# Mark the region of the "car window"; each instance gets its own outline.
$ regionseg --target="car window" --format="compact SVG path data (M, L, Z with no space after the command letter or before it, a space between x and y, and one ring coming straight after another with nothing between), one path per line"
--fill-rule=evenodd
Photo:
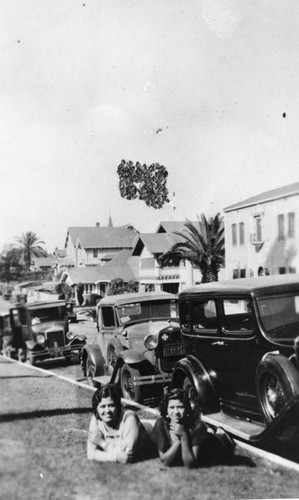
M191 314L193 327L194 331L200 333L204 330L207 330L211 333L217 333L217 317L216 306L214 300L198 300L192 301Z
M166 318L170 318L177 319L177 299L166 300L154 300L146 301L138 303L133 303L127 304L117 307L118 314L119 318L121 324L125 324L131 321L139 321L151 319Z
M274 341L282 341L293 340L298 336L299 322L299 294L291 291L289 295L284 295L261 298L258 299L257 303L263 328L266 334Z
M113 307L103 307L101 308L102 312L102 322L104 327L114 327L115 325L114 312Z
M190 303L187 301L182 301L179 306L179 311L180 323L182 331L187 333L192 331L191 330L191 310Z
M224 329L226 333L235 332L244 332L244 333L252 331L253 327L253 323L252 306L251 301L246 299L229 299L221 301L223 305L224 319Z

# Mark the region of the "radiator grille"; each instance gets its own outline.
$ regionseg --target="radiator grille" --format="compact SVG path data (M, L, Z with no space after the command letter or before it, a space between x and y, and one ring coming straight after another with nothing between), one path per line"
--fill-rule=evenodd
M64 346L64 335L63 330L58 330L56 331L51 331L46 333L47 340L48 344L48 347L54 347L54 342L57 342L58 346Z

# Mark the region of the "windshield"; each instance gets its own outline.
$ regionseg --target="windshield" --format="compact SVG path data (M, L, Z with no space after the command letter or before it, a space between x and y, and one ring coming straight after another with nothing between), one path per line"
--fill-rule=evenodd
M299 292L286 295L257 299L257 301L260 317L264 331L270 339L279 342L285 342L292 341L299 335Z
M177 306L177 300L163 300L159 301L155 301L141 302L128 304L118 307L118 311L120 322L121 324L125 324L131 321L149 320L164 318L177 319L178 315Z
M55 321L65 321L67 316L66 307L64 306L58 306L56 307L52 307L36 309L32 309L28 312L30 312L31 322L32 324L36 324L40 322Z

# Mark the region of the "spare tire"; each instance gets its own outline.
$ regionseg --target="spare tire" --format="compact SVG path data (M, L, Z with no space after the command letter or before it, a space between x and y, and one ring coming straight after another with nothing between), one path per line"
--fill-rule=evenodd
M293 400L299 393L299 374L295 366L291 363L289 359L279 354L269 354L258 364L256 375L256 383L258 402L265 419L266 423L271 423L279 414L286 404Z

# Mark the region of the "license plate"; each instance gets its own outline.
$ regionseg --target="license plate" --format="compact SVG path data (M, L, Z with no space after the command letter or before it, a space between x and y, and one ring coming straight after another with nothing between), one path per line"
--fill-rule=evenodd
M164 346L163 349L163 356L172 356L183 355L184 353L184 349L182 345L180 344L175 344L177 345L172 345Z

